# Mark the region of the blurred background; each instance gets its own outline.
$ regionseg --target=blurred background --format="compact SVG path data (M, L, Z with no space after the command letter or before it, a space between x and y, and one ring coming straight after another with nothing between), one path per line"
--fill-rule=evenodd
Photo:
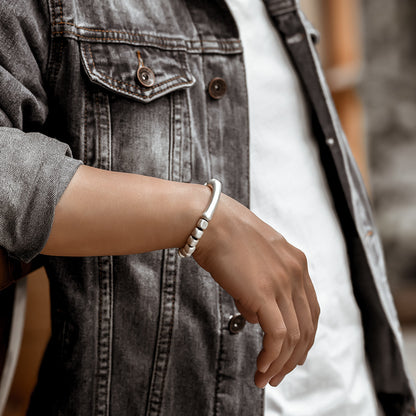
M318 48L341 120L367 186L374 206L376 219L384 245L389 277L404 334L406 354L416 381L416 46L416 2L412 0L313 0L301 0L302 9L322 35ZM49 314L48 285L45 273L41 270L33 273L28 280L28 298L25 329L20 357L5 416L24 415L50 331Z

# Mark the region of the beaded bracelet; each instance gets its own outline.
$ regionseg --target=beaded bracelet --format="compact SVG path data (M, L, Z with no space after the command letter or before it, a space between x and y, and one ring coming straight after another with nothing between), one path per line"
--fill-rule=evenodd
M220 198L222 186L221 182L216 179L212 179L204 185L211 187L212 191L211 199L208 207L203 213L196 225L196 226L188 238L185 246L178 250L178 255L183 258L192 256L200 239L204 233L208 226L209 222L212 218Z

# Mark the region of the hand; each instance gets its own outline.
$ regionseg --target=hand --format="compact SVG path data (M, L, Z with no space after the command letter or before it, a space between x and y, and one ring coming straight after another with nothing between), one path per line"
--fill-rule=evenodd
M192 256L232 296L239 311L249 323L259 323L264 332L263 347L258 356L255 382L258 387L264 387L268 382L273 386L278 385L286 375L298 365L303 364L314 341L320 311L315 292L308 273L306 257L302 252L287 242L282 235L262 221L249 210L231 198L222 195L213 219Z

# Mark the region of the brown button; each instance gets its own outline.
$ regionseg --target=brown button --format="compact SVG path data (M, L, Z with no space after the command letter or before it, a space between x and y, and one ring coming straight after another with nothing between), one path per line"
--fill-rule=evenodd
M244 317L240 314L236 314L236 315L230 317L228 326L229 330L232 334L236 334L240 332L245 326L246 321Z
M153 86L155 81L155 76L152 70L149 68L145 66L140 66L137 71L137 77L140 84L144 87L148 88Z
M216 77L211 80L208 87L208 91L210 96L214 99L220 99L225 95L226 91L226 83L223 78Z

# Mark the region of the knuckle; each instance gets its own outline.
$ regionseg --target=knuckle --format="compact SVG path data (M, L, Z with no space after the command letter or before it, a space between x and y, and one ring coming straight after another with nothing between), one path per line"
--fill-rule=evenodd
M305 268L307 267L307 258L304 252L298 249L297 250L297 257L300 264Z
M281 299L284 300L292 293L292 282L291 278L289 274L284 273L279 276L279 290Z
M301 335L299 331L295 331L288 334L287 338L289 346L291 347L295 347L299 342L301 338Z
M287 330L285 327L281 327L279 328L275 328L270 334L270 335L274 341L279 340L286 338L287 334Z
M286 243L286 241L282 234L275 232L273 234L270 239L270 242L273 246L280 247L282 243Z
M296 250L295 254L292 258L290 262L290 268L292 272L295 276L302 279L307 269L307 262L305 254L301 251L297 249Z
M301 264L299 262L296 257L293 257L288 260L288 268L293 279L294 278L298 279L301 278L303 275L303 268Z

